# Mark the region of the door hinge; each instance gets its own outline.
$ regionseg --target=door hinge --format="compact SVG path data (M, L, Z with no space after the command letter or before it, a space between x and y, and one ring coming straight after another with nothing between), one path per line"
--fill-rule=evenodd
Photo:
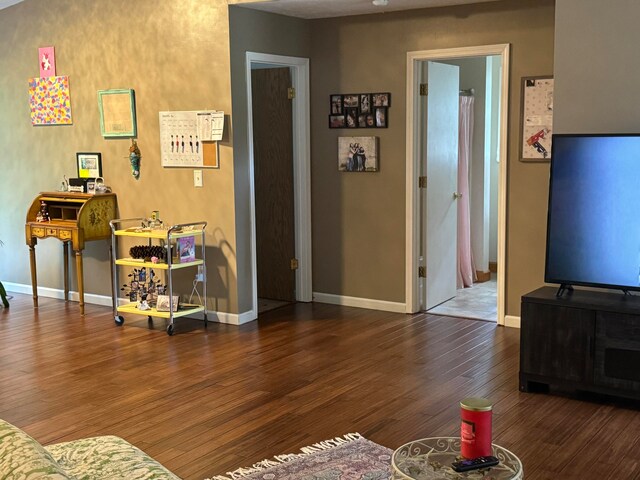
M426 278L426 267L424 266L419 266L418 271L418 277L421 278Z
M419 179L419 188L426 188L427 186L427 177L425 176L420 176Z
M420 96L427 96L428 94L428 84L426 83L422 83L421 85L420 83L419 92Z
M294 258L292 258L290 264L291 271L292 270L296 270L299 268L299 264L298 259Z
M295 88L291 87L290 86L287 90L287 96L289 100L291 100L295 98L296 96Z

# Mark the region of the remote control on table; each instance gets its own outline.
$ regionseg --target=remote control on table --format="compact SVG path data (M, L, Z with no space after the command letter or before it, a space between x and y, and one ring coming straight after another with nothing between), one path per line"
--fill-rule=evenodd
M454 471L459 472L464 472L473 470L478 469L491 467L497 465L500 461L494 456L485 456L472 459L466 459L458 461L452 463L452 467Z

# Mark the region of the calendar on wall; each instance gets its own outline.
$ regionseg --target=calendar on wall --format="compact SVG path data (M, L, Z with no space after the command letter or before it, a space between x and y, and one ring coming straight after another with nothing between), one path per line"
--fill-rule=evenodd
M207 153L207 147L213 143L222 140L224 125L224 111L204 110L202 111L169 111L159 112L161 155L161 162L163 167L216 168L219 164L217 156L217 150L211 150L216 155L213 159Z
M525 161L549 161L551 157L551 144L553 128L553 95L554 79L550 76L541 76L537 77L522 77L521 104L521 137L520 160Z

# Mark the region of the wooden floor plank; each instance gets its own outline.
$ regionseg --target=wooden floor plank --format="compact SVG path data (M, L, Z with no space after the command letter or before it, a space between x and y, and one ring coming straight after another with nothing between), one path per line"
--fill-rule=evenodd
M408 315L321 304L293 304L262 314L259 321L241 326L210 324L206 331L200 322L179 319L174 337L165 335L165 321L157 318L149 325L144 317L127 318L124 327L115 327L111 309L88 304L86 317L79 316L76 304L41 297L39 309L34 310L29 296L15 294L9 309L0 309L0 417L21 427L44 444L98 435L118 434L143 449L184 479L203 479L332 437L356 431L376 442L394 449L415 438L459 434L459 400L468 396L486 396L494 402L494 441L515 452L523 460L527 480L608 478L620 480L640 478L640 414L635 402L592 396L529 394L518 392L519 331L480 321L425 314Z

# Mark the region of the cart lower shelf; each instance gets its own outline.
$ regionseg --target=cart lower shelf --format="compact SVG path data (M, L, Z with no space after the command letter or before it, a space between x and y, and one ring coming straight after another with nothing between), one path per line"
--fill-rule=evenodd
M167 318L171 320L166 330L168 335L173 335L174 331L174 319L178 317L182 317L187 315L205 311L205 307L202 305L188 304L184 304L180 306L178 311L172 313L167 311L159 311L154 308L143 310L137 308L138 304L136 303L128 303L130 304L121 305L117 307L117 314L115 316L115 321L116 325L120 326L124 324L124 317L118 313L126 313L147 316L151 322L152 317ZM204 321L205 329L207 326L207 317L206 312L204 314Z
M204 311L204 306L192 304L181 304L178 311L171 312L167 311L159 311L154 308L151 308L147 310L142 310L137 308L138 303L134 302L128 304L117 306L117 313L123 313L139 315L162 318L176 318Z

